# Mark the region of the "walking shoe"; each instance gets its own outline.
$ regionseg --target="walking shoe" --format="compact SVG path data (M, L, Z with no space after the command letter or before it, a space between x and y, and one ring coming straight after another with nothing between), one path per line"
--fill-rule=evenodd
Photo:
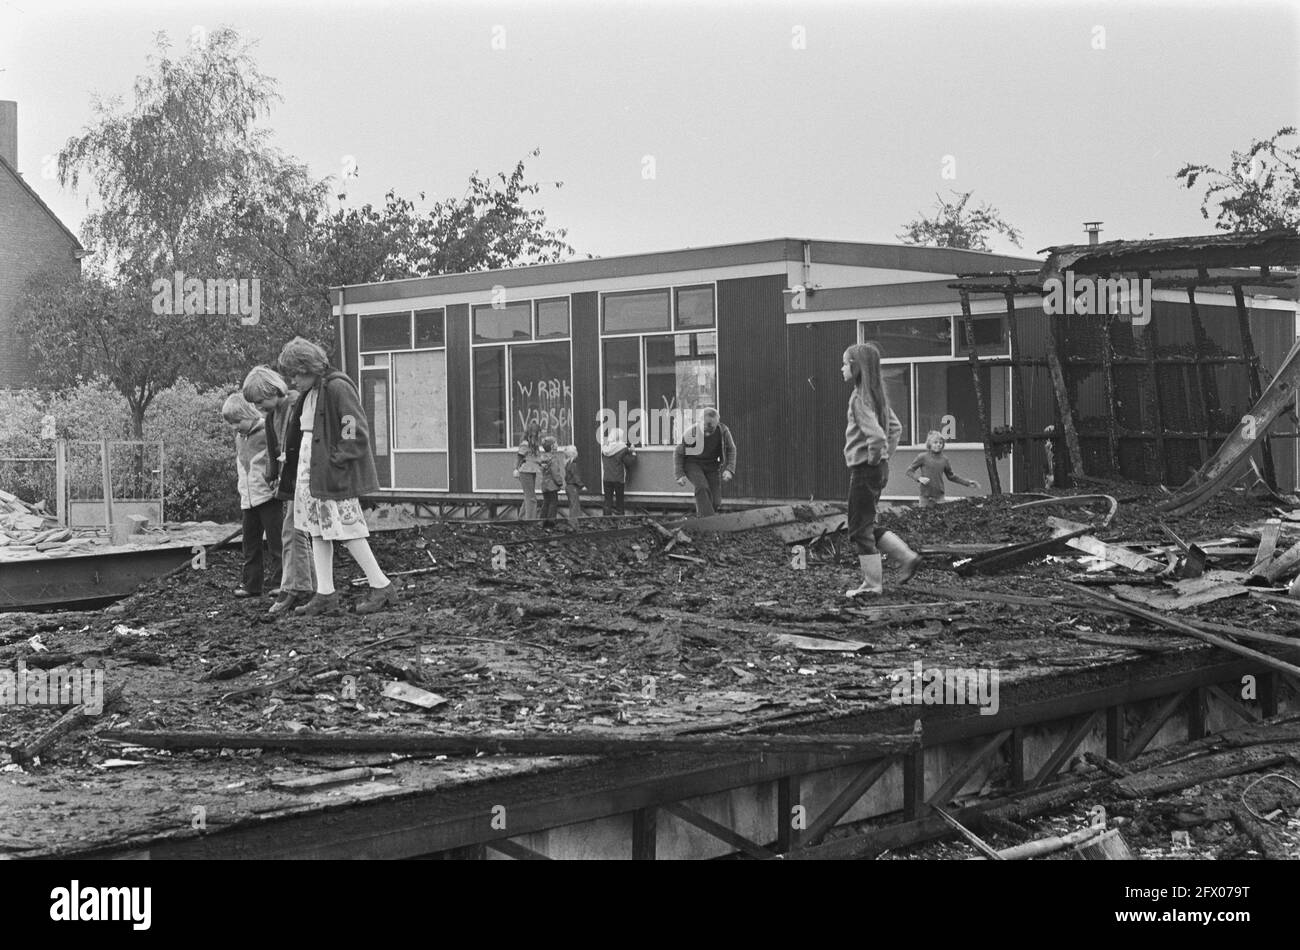
M305 605L294 607L294 614L300 616L312 616L337 614L339 607L338 594L336 592L329 594L315 593Z
M289 613L295 606L308 603L311 595L302 592L292 591L284 591L279 598L268 610L268 615L283 615Z
M398 604L398 599L395 585L390 580L389 584L382 588L371 588L356 608L356 614L367 614L380 611L388 606Z

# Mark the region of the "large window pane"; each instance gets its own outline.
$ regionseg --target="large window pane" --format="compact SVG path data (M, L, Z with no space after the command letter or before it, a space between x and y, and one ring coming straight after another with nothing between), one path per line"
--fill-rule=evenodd
M530 302L509 304L499 309L488 306L475 307L473 313L474 318L473 339L475 343L527 340L531 340L532 306Z
M716 350L716 333L645 337L646 359L647 418L644 423L643 438L647 444L676 444L686 426L696 421L698 410L717 405Z
M445 346L445 315L442 309L415 312L415 348L431 348Z
M975 346L977 355L1009 355L1009 340L1005 315L984 317L974 317L972 321ZM968 352L965 317L956 317L955 324L954 356L966 356Z
M670 312L668 290L637 293L610 295L603 298L603 333L613 333L664 330L669 330Z
M677 329L687 329L701 327L711 327L715 325L715 319L712 287L678 289L677 293Z
M863 342L873 341L879 344L883 358L938 356L951 357L951 320L947 317L861 322Z
M970 366L966 364L917 364L917 443L924 440L931 429L946 433L950 442L983 442L983 431L980 424ZM1008 374L1004 368L981 366L979 372L986 407L990 414L990 424L992 428L1009 423L1009 414L1007 384Z
M445 450L447 446L447 407L445 350L395 354L392 370L394 398L394 447L400 449Z
M505 353L504 346L473 349L473 393L475 446L479 448L507 447L506 430Z
M902 427L899 445L905 445L910 443L912 436L911 401L911 364L882 366L882 377L889 406L899 420ZM888 419L880 419L882 428L887 427Z
M540 423L542 434L554 436L561 446L573 442L569 346L567 342L516 345L511 348L512 445L518 445L523 439L527 424L534 419Z
M569 337L569 304L567 299L537 301L537 339Z
M371 315L360 315L360 347L361 351L411 349L411 315L409 311L400 313Z
M363 371L361 373L361 388L362 406L371 427L371 449L380 477L381 485L387 487L391 486L389 460L390 451L389 428L389 387L387 370Z
M631 412L640 410L640 338L627 338L603 341L603 401L602 412L606 420L611 420L608 427L630 428L629 419Z

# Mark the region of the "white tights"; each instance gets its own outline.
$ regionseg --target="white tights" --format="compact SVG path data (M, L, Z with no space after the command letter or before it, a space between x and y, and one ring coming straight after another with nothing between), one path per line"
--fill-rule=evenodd
M332 541L319 537L312 537L312 553L316 574L317 593L326 595L335 593L332 567L334 546ZM391 583L381 569L366 539L358 538L344 542L346 548L365 573L369 584L373 588L382 588Z

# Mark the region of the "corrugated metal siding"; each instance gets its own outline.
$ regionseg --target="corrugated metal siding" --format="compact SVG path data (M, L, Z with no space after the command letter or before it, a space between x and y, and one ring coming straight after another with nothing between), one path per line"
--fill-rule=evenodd
M597 418L601 408L601 390L599 352L599 293L590 292L571 295L571 332L572 336L574 439L579 455L579 470L589 491L599 491L602 483L600 467Z
M786 445L788 397L781 389L786 363L783 347L785 324L783 293L786 281L783 275L719 281L717 287L717 313L719 360L719 406L722 419L730 428L736 441L738 461L736 478L726 493L748 497L789 497L781 490L788 479L784 476L791 463Z
M472 384L468 304L446 306L448 433L450 492L469 492L473 490L472 477L472 426L470 390Z
M841 500L847 496L848 478L843 458L845 419L849 388L840 375L844 350L857 341L857 321L846 321L792 325L786 328L787 375L784 392L777 394L774 403L785 408L780 417L785 430L783 444L773 458L773 464L780 464L783 476L780 487L781 497L810 497L820 500Z

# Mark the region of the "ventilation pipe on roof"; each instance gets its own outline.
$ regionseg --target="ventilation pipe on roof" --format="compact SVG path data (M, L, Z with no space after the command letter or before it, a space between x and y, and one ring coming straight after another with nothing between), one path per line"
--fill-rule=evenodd
M1101 229L1102 221L1091 221L1089 222L1084 222L1085 231L1088 237L1088 244L1093 245L1098 245Z
M0 156L14 171L18 171L17 162L17 101L0 100Z

